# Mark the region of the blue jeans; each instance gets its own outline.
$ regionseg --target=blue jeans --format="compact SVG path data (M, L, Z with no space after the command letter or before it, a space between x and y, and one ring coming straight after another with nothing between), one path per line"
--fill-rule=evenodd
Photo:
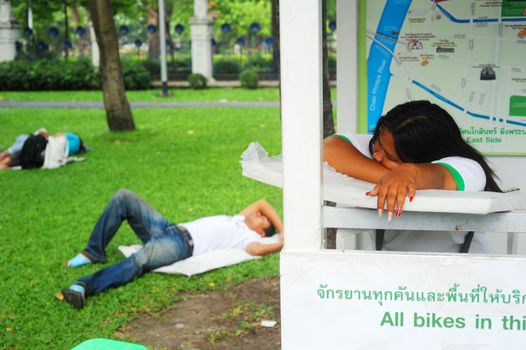
M123 221L127 220L131 227L145 245L141 250L120 262L81 279L75 282L84 286L86 290L86 295L94 295L108 288L121 286L150 271L163 266L169 265L177 261L185 259L191 256L191 248L184 235L180 232L175 224L171 224L159 213L141 198L129 190L119 190L113 196L97 223L89 239L87 248L82 252L94 262L106 262L105 249L119 228Z

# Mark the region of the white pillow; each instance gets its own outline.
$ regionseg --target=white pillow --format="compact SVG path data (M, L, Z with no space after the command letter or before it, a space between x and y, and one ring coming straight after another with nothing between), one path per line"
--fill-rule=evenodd
M153 271L158 272L172 274L182 274L188 276L190 276L202 273L219 268L240 263L246 261L261 258L258 256L253 256L241 249L222 249L208 252L182 260L167 266L164 266ZM139 245L132 245L130 246L119 246L118 249L127 257L140 250L143 246ZM279 242L279 234L276 234L271 237L263 238L261 244L267 244Z

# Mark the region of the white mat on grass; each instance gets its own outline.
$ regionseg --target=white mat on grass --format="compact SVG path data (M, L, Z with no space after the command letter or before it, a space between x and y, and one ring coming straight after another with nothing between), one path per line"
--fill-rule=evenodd
M245 251L240 249L222 249L208 252L179 261L173 264L156 269L154 272L158 272L170 274L182 274L188 276L199 274L219 268L228 266L251 260L261 258L258 256L252 256ZM118 249L127 257L140 250L143 246L139 245L131 245L129 246L119 246ZM275 243L279 241L279 235L277 234L272 237L263 238L263 244Z
M406 200L404 211L459 213L474 214L486 214L494 212L513 211L526 211L526 195L522 195L519 191L507 193L483 192L471 192L436 190L418 190L412 203ZM324 200L335 202L341 207L359 207L376 209L377 204L377 197L366 197L364 193L375 187L370 183L353 178L337 172L325 163L323 167L323 196ZM283 187L283 166L281 156L269 157L265 149L258 142L252 142L241 156L242 172L245 176L276 187Z

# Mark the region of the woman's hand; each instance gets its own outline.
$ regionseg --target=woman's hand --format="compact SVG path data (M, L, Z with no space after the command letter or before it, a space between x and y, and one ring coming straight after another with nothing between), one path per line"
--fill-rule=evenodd
M377 196L377 208L379 215L382 215L384 207L386 207L388 220L390 221L396 207L396 216L400 216L402 212L406 197L408 196L411 202L417 189L417 181L419 174L418 167L416 164L408 163L404 163L397 166L391 171L382 177L373 189L365 194L372 196Z
M410 203L413 199L417 189L457 190L456 182L450 172L442 165L427 163L401 163L388 173L384 175L372 190L366 193L366 195L378 197L377 204L378 213L381 215L385 207L389 221L392 217L396 207L396 216L400 216L402 212L406 197L409 197Z

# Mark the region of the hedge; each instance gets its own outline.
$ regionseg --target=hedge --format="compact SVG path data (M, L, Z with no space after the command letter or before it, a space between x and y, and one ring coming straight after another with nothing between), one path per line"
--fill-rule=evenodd
M60 60L36 60L32 61L22 60L0 63L0 91L76 90L83 90L100 89L101 79L98 69L94 67L88 59L71 59L67 62ZM238 80L241 71L252 69L256 70L260 79L271 79L276 78L273 72L271 55L259 55L245 56L240 59L238 57L215 55L214 60L214 79L219 80ZM150 88L152 79L158 80L160 75L160 66L158 60L149 60L143 61L126 58L122 60L123 71L126 89L130 90ZM191 57L183 57L168 61L168 80L187 80L191 74ZM336 62L335 54L329 54L329 69L331 73L331 78L335 78Z
M213 65L213 75L216 80L238 80L241 69L240 65L235 61L231 59L223 59L216 61Z
M22 90L86 90L98 88L100 85L100 76L89 61L74 61L70 62L52 61L45 61L15 61L0 63L0 90L10 90L15 91Z
M25 61L21 60L8 62L0 63L0 91L27 91L50 90L86 90L99 89L101 85L101 77L99 71L87 60L73 60L66 62L55 60ZM136 62L129 60L123 60L122 64L124 77L126 88L130 90L137 89L144 89L149 88L151 80L149 73L140 62Z
M175 58L174 60L168 59L167 64L167 70L168 80L187 80L191 73L191 57L185 57L183 58ZM160 60L150 60L142 61L143 66L144 66L154 80L160 80Z

